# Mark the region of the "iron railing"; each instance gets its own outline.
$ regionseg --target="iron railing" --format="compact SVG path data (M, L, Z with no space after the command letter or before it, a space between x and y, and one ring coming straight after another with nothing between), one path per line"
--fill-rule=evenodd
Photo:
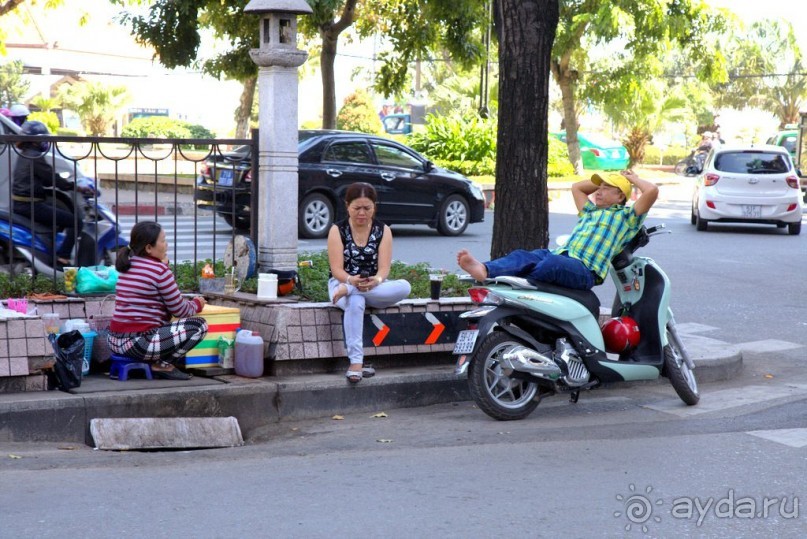
M11 274L50 275L54 282L61 278L54 248L46 248L62 236L53 217L36 226L15 212L14 175L16 167L23 167L17 175L28 173L28 181L32 181L30 173L32 160L43 159L52 167L52 178L58 174L80 181L82 176L93 177L101 195L85 199L76 187L52 196L58 200L55 204L84 206L84 239L77 239L72 266L87 265L91 258L100 263L112 263L119 243L116 236L113 241L103 227L94 225L107 208L118 224L121 238L128 242L131 226L139 221L152 220L162 224L169 242L169 257L174 265L184 261L192 262L196 273L205 260L222 261L227 246L240 232L225 222L228 211L220 207L218 212L208 211L197 205L197 182L203 171L217 179L224 169L232 170L240 161L227 156L231 148L248 145L251 149L243 159L250 159L253 181L249 182L251 197L251 239L257 246L257 129L249 139L118 138L98 137L0 135L0 271ZM17 146L27 142L48 142L48 149L43 152L25 153ZM214 182L212 195L216 198L232 188ZM24 201L18 196L15 204L31 204L30 214L36 219L34 201ZM230 215L235 216L239 213L234 196L230 197L232 204ZM73 214L77 231L82 216L80 211ZM39 248L31 245L37 238L45 240ZM37 231L31 236L24 234L34 226Z

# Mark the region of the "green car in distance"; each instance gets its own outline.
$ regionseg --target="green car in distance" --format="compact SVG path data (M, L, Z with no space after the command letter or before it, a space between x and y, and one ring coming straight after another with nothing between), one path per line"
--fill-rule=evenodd
M580 147L584 170L623 170L627 168L630 160L629 156L625 147L618 142L596 135L578 133L577 135ZM565 130L560 132L550 134L565 143L567 142L566 134Z
M795 161L797 144L798 132L796 125L788 124L785 129L777 132L777 134L769 138L766 142L766 144L780 146L784 147Z

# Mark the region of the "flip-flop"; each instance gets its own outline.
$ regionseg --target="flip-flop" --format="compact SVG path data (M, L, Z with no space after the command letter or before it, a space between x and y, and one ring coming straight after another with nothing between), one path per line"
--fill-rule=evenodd
M346 380L352 384L356 384L360 382L363 377L363 373L360 369L360 371L347 370L346 375Z
M152 375L158 378L170 380L188 380L192 378L192 374L185 373L176 368L169 371L160 371L152 369Z

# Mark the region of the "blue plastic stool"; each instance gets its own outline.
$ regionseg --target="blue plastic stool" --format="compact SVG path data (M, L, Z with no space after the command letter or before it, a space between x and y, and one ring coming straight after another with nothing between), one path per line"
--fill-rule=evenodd
M149 364L144 362L138 362L130 358L114 354L111 354L110 377L114 379L116 376L119 381L127 381L130 371L140 369L144 371L146 379L152 380L152 372Z

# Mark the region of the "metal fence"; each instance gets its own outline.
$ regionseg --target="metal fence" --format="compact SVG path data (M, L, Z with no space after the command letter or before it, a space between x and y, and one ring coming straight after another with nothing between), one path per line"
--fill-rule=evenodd
M240 181L248 169L257 171L258 140L256 129L250 139L185 139L42 136L33 137L16 134L0 134L0 272L11 275L48 276L55 282L62 278L62 265L57 260L56 247L66 239L64 229L57 224L55 214L39 204L44 202L73 213L74 229L83 231L77 237L70 261L71 266L113 264L117 249L128 241L131 228L135 223L146 220L159 222L166 233L171 263L191 262L195 271L208 260L220 262L237 234L249 234L257 245L257 173L254 181ZM209 181L207 196L219 201L218 211L206 209L199 200L197 184L203 176L218 180L224 170L235 171L232 185ZM237 207L235 197L230 195L236 188L251 194L250 216L246 221L244 209ZM61 184L62 188L48 188L42 201L42 190L31 191L36 174L44 185ZM100 192L95 197L81 192L89 177ZM248 150L233 155L232 149L246 145ZM242 231L230 226L238 215ZM224 200L232 200L232 207L228 208Z

